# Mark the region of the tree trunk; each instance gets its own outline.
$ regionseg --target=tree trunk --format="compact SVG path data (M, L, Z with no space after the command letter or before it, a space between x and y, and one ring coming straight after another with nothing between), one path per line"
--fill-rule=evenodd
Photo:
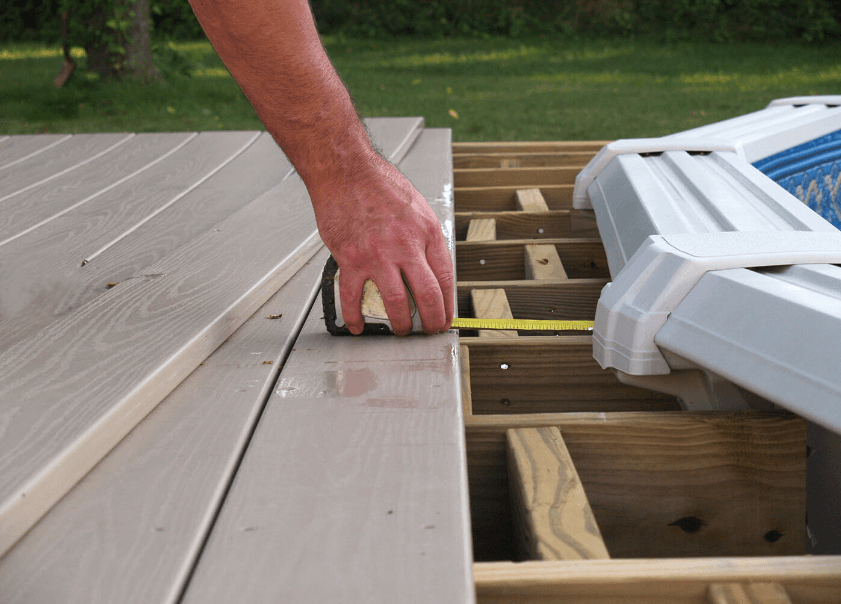
M151 48L151 29L150 6L149 0L134 0L132 8L133 14L128 32L129 39L126 46L126 53L124 69L124 75L138 82L147 83L161 81L162 77L156 66L154 65Z
M127 78L142 83L161 81L162 76L154 64L151 49L151 25L149 0L114 0L116 2L100 4L89 13L83 22L89 34L84 45L87 56L88 71L98 74L102 79ZM115 27L108 22L117 22L119 26Z

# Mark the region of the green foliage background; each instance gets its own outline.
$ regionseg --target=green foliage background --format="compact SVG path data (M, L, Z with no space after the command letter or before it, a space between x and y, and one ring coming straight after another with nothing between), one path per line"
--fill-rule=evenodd
M501 35L518 37L539 34L651 35L667 40L744 41L793 40L813 42L829 38L841 38L841 3L834 0L425 0L311 0L320 31L325 34L346 34L356 37L381 38L406 35L437 38L458 35L478 36ZM23 41L58 42L62 0L19 0L0 4L0 42ZM202 37L201 30L186 0L152 0L152 11L156 35L162 38L187 40ZM82 14L86 6L108 0L76 0L72 2Z

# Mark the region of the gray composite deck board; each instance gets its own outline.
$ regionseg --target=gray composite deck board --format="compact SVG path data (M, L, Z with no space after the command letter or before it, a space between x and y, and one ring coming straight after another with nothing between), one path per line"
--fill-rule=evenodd
M294 274L321 245L306 190L300 179L288 179L151 267L58 320L0 355L0 478L0 556L15 542L62 496L182 380ZM404 123L381 142L388 155L394 153L396 144L406 142L410 130L419 128L423 120L415 120L411 125Z
M9 338L32 332L107 291L110 283L119 283L139 273L179 247L206 231L290 175L290 164L269 134L263 133L257 141L204 183L133 232L83 267L78 262L65 267L66 285L60 289L53 290L50 297L40 301L40 313L30 312L17 319ZM0 246L0 257L4 252Z
M25 135L5 136L0 139L0 170L3 170L44 151L70 139L73 135L61 134L41 134L37 135Z
M58 178L62 175L72 172L108 153L129 141L135 135L123 133L110 133L108 134L81 134L72 136L69 140L29 158L7 170L0 172L3 176L2 183L3 191L0 195L0 208L8 199L44 182Z
M193 134L189 133L140 134L108 153L75 170L31 188L22 193L8 199L0 205L0 246L32 229L58 218L68 212L95 199L135 173L163 160L180 145L186 143ZM0 186L0 197L7 195L6 186L4 182ZM18 170L26 170L27 164L14 168ZM36 157L27 163L38 162Z
M175 602L195 561L256 420L316 294L327 252L322 249L150 414L37 524L0 562L0 599L6 604L56 603L71 604L146 604Z
M327 335L318 300L271 397L185 595L184 604L220 602L414 602L471 602L473 598L465 460L457 334L451 332L435 336L339 338ZM449 130L425 130L399 166L431 203L452 236L452 177Z
M70 310L71 293L84 269L82 262L119 241L163 209L183 200L183 195L221 168L257 136L257 132L216 132L199 134L168 158L70 212L0 247L2 257L9 260L0 265L0 351L5 350L24 335L44 326Z

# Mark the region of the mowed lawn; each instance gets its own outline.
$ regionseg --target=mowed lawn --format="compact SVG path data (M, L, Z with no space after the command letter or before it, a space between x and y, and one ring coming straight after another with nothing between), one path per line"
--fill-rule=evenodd
M359 40L329 37L324 41L339 71L349 87L363 116L424 116L428 127L452 127L455 140L583 140L658 136L760 109L776 97L841 93L841 45L766 44L658 43L651 40L538 38L529 39ZM260 122L207 42L172 43L180 59L167 50L168 83L148 86L91 81L80 71L66 88L55 89L51 83L62 62L57 49L34 45L0 45L0 133L135 131L163 131L261 128ZM193 76L177 75L178 69Z

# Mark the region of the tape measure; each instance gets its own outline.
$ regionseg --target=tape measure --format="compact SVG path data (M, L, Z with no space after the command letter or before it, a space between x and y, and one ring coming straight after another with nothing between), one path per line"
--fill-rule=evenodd
M465 318L453 318L452 329L462 329L517 330L540 331L592 331L595 321L580 320L576 321L570 320L534 320L512 319L487 319Z

